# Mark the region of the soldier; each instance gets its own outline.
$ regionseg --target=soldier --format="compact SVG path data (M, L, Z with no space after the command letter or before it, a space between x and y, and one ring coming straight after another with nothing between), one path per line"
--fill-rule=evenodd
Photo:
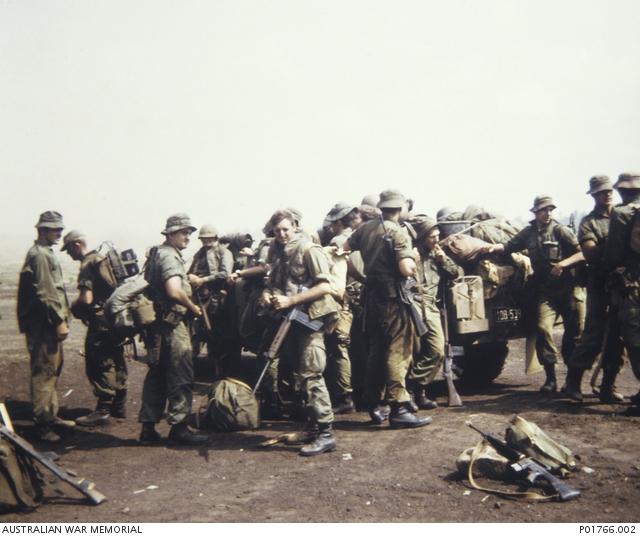
M620 336L627 350L632 369L636 378L640 380L640 173L622 173L614 186L618 191L622 199L622 205L612 211L608 238L606 243L604 257L604 269L609 275L609 284L611 291L610 332L613 337ZM640 392L631 398L632 404L627 411L628 415L640 416ZM623 351L619 348L618 355Z
M427 397L426 388L434 379L444 359L445 341L438 303L443 299L442 290L444 282L463 276L464 272L454 261L445 254L439 244L440 233L437 222L426 215L412 221L417 237L417 246L420 258L417 264L416 281L421 313L428 330L422 337L420 343L420 351L409 372L408 378L415 402L420 409L436 409L438 404Z
M106 301L117 286L117 282L105 271L100 271L100 264L106 262L105 257L94 250L89 250L84 234L76 230L72 230L64 236L62 251L66 251L73 260L81 262L78 283L79 296L71 308L73 314L87 325L85 344L85 368L88 379L98 400L95 411L76 420L78 425L89 426L106 424L111 416L122 418L126 417L127 371L123 348L123 341L115 337L105 317L103 308Z
M275 212L269 220L275 236L269 259L271 270L268 281L271 305L277 311L285 311L302 304L310 319L322 319L325 327L335 319L338 308L330 293L328 260L321 247L313 244L307 236L297 231L294 216L287 210ZM301 392L305 395L309 418L307 433L301 437L310 442L299 450L302 456L312 456L336 449L336 443L332 425L334 418L328 393L323 376L326 360L324 330L315 331L293 322L280 352L280 368L285 363L291 364Z
M584 260L577 238L569 228L560 224L552 218L551 213L556 208L550 196L537 196L534 201L534 206L530 209L535 215L534 220L507 243L491 245L485 251L510 253L527 250L534 270L534 290L536 297L536 314L537 326L536 349L538 358L545 370L546 380L541 388L542 392L552 393L557 391L555 365L558 359L558 351L553 339L553 328L557 315L561 316L564 326L561 351L563 360L567 363L581 334L584 323L584 289L578 286L572 273L567 269Z
M61 214L53 210L42 213L36 225L38 236L34 244L29 250L21 270L18 293L17 315L20 332L25 334L30 358L30 369L31 373L30 388L36 432L40 439L49 442L57 442L61 437L51 428L55 426L73 427L75 422L58 418L58 400L56 392L56 385L63 366L63 341L67 338L69 331L68 325L69 307L64 285L61 267L51 247L59 242L64 226Z
M233 271L233 256L227 247L221 244L218 239L218 233L212 225L203 225L200 229L198 237L202 241L202 246L195 254L188 272L189 281L196 294L198 304L205 310L202 317L197 319L193 324L192 343L194 358L198 356L201 340L206 341L208 355L211 360L218 360L222 367L222 373L228 373L232 366L234 355L233 351L234 347L231 304L227 304L227 291L226 280ZM207 328L204 315L208 315L211 332Z
M605 338L608 322L608 297L605 288L606 276L603 265L604 250L609 231L610 216L613 209L613 189L611 180L605 176L594 176L590 180L589 194L593 197L595 204L594 209L581 220L578 233L581 248L588 264L586 315L585 327L580 340L570 359L566 385L566 393L569 397L582 402L581 383L585 371L591 368L596 358L603 350L603 346L608 347L615 342L609 337ZM614 390L614 381L622 365L621 355L605 351L602 357L614 358L613 363L603 363L603 378L599 397L602 402L610 403L621 402L624 398Z
M193 445L204 444L209 440L207 436L191 432L187 426L187 419L191 413L193 372L191 343L185 317L189 311L197 318L202 314L200 307L191 301L191 289L181 253L187 247L191 233L196 229L186 214L181 213L170 216L162 233L166 237L165 242L150 251L144 278L149 282L149 294L154 303L157 321L150 334L149 369L144 381L139 421L143 424L140 439L141 443L153 443L161 440L154 425L161 420L168 402L166 417L171 426L169 441Z
M346 290L344 297L339 303L340 307L336 328L326 338L328 360L327 371L330 381L334 414L355 412L355 405L351 395L353 391L351 380L351 363L349 350L351 329L353 320L353 314L350 308L349 292ZM333 236L329 244L340 251L348 238L361 223L358 209L345 203L337 203L327 215L325 219L331 229ZM349 282L345 271L343 284L349 290Z
M382 213L381 218L364 223L350 236L345 245L345 250L361 251L366 279L363 295L365 304L365 322L368 346L368 358L366 367L365 398L369 406L370 415L374 424L381 424L388 418L392 427L421 427L431 422L431 417L419 418L413 412L410 396L405 387L405 380L412 358L416 338L414 326L408 308L401 301L398 291L403 279L414 275L416 266L410 240L399 224L400 213L406 205L405 197L398 191L389 190L381 193L378 207ZM391 406L390 416L385 401L386 397ZM393 253L388 249L387 244L392 244Z

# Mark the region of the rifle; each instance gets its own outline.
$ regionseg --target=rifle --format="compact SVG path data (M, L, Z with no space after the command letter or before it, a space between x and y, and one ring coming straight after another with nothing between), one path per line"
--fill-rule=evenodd
M443 374L446 381L448 393L448 406L453 407L461 407L463 404L454 384L453 380L452 365L452 346L450 342L447 306L447 300L446 293L442 292L442 303L443 307L440 311L441 320L445 339L445 353L443 367Z
M66 482L87 497L93 505L98 505L106 500L106 497L94 488L94 483L82 478L75 479L38 451L28 442L10 430L8 426L0 423L0 437L6 438L5 439L32 459L38 462L59 478Z
M416 283L415 279L411 278L403 278L399 275L394 280L394 285L397 295L400 300L407 308L417 333L420 338L428 332L428 328L424 322L422 315L416 306L414 299L415 294L412 290ZM380 220L384 233L383 238L388 257L395 266L395 254L393 238L388 233L382 215L380 215Z
M207 342L208 346L213 346L213 337L211 320L210 320L208 312L203 302L202 298L198 292L196 292L197 299L202 313L202 316L207 334ZM220 365L218 359L214 359L214 376L217 380L220 376ZM212 352L211 351L208 347L208 352ZM197 344L200 346L200 343Z
M290 329L292 322L296 322L315 332L323 328L323 322L320 320L311 320L307 314L301 310L302 305L298 305L290 310L285 316L280 325L272 341L268 350L264 355L266 359L266 363L262 370L260 375L252 391L252 395L256 393L263 379L270 364L276 357Z
M523 453L507 444L507 443L491 433L486 433L475 427L471 422L467 421L465 424L477 432L501 455L509 460L511 469L518 477L522 476L530 485L535 485L537 480L542 480L554 490L557 494L557 498L561 501L568 501L576 498L580 496L580 491L569 486L550 472L549 468L537 462Z

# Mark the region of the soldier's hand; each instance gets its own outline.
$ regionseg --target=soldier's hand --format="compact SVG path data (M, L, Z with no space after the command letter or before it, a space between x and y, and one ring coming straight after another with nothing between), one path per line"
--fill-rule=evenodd
M439 244L436 244L433 249L434 254L437 260L442 261L445 257L445 253Z
M233 284L239 280L241 278L239 274L239 271L233 271L227 278L227 283L229 284Z
M292 298L284 295L275 294L271 299L271 303L275 310L287 309L293 306L293 302Z
M56 334L58 341L64 341L67 337L69 333L69 328L67 322L64 321L62 322L56 326Z
M204 279L194 274L189 274L188 278L191 285L196 289L200 287L204 284Z
M192 310L192 312L195 317L199 317L202 316L202 312L201 308L197 305L194 304L194 306Z
M559 264L553 264L553 265L550 272L551 276L556 277L562 276L561 275L563 271L563 267L558 263Z

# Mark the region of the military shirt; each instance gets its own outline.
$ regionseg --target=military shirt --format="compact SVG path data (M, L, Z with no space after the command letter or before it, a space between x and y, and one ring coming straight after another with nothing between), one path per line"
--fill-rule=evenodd
M180 251L171 245L164 243L158 247L150 256L145 274L145 278L150 284L149 288L151 297L154 303L161 313L171 311L183 314L187 311L185 307L177 303L168 297L165 284L168 279L177 276L181 278L182 288L188 297L191 297L191 288L185 268L185 263Z
M25 332L31 323L38 324L43 323L55 326L68 319L69 313L69 306L64 284L62 271L59 262L50 246L41 245L36 241L28 252L20 274L17 311L20 331Z
M617 268L622 267L636 269L640 268L640 255L632 250L630 246L631 240L631 232L636 213L640 208L640 194L629 203L613 209L611 216L611 221L608 238L606 243L603 263L606 271L609 272Z
M550 274L552 263L556 263L580 251L578 240L574 233L567 227L554 220L544 227L539 227L536 220L532 220L528 226L521 230L518 234L505 244L504 250L506 254L527 250L534 272L535 281L540 284L550 284L556 287L563 287L569 285L573 277L569 271L564 271L559 278L550 279Z
M348 238L347 242L351 250L361 252L365 272L369 281L381 281L392 284L398 277L398 262L403 259L408 258L414 259L414 255L409 236L405 233L400 225L392 221L385 221L384 227L393 241L393 258L390 254L384 238L385 233L380 219L375 219L362 225Z
M417 264L416 277L419 292L426 300L433 300L437 299L441 279L444 277L451 280L463 276L464 272L452 259L445 255L441 261L438 261L434 252L419 249L420 259Z
M99 266L106 258L94 250L85 255L82 260L78 277L78 290L86 289L93 292L93 303L97 306L102 306L113 292L115 285L108 283L100 274L100 270Z
M194 274L203 278L206 283L223 283L232 271L234 262L232 253L224 245L217 244L209 249L203 247L198 250L194 256L192 263L188 271L189 274Z
M602 265L606 241L609 233L610 219L609 215L606 210L595 208L581 220L578 231L578 239L581 245L588 241L593 241L596 245L593 257L593 261L588 264L591 277L602 274L603 266Z

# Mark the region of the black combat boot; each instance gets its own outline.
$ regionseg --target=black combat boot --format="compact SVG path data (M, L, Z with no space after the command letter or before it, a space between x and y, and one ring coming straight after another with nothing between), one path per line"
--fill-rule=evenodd
M393 428L415 428L424 426L429 424L432 422L432 418L428 416L420 418L410 411L407 403L393 403L391 409L391 413L389 417L390 426Z
M76 423L81 426L89 427L107 424L109 422L111 405L111 400L103 399L99 399L95 410L87 415L80 417L76 420Z
M583 395L581 391L581 386L582 380L585 370L576 368L569 368L566 377L564 393L568 398L579 402L583 402Z
M615 379L617 375L617 371L608 370L603 368L603 377L599 395L598 395L600 402L608 404L618 404L624 402L624 396L615 390Z
M209 436L207 435L196 433L192 431L188 428L187 423L183 421L171 427L168 438L171 443L186 445L193 445L193 446L209 444Z
M313 456L332 451L336 449L336 443L335 436L333 431L332 424L318 424L318 435L311 443L304 446L300 449L300 455L305 456Z
M37 436L40 440L52 443L56 443L60 441L61 437L55 432L54 432L49 424L40 424L36 426L35 432Z
M371 418L373 424L379 425L385 422L389 417L391 411L390 406L383 402L379 402L379 403L369 408L369 414Z
M355 405L351 396L351 394L347 393L337 398L336 405L332 408L333 414L343 414L352 413L356 411Z
M544 384L540 389L541 392L548 393L555 393L557 390L557 386L555 370L555 364L544 364L544 370L546 375L546 379Z
M126 418L126 410L127 390L118 390L116 394L111 405L111 416L117 418Z
M139 442L142 444L154 444L160 442L161 438L160 434L155 430L155 423L151 422L142 422L142 429L139 438Z
M437 408L438 404L434 401L430 400L426 395L425 391L425 387L421 385L417 385L413 391L413 400L417 408L414 412L417 412L418 409L427 410L431 410Z

